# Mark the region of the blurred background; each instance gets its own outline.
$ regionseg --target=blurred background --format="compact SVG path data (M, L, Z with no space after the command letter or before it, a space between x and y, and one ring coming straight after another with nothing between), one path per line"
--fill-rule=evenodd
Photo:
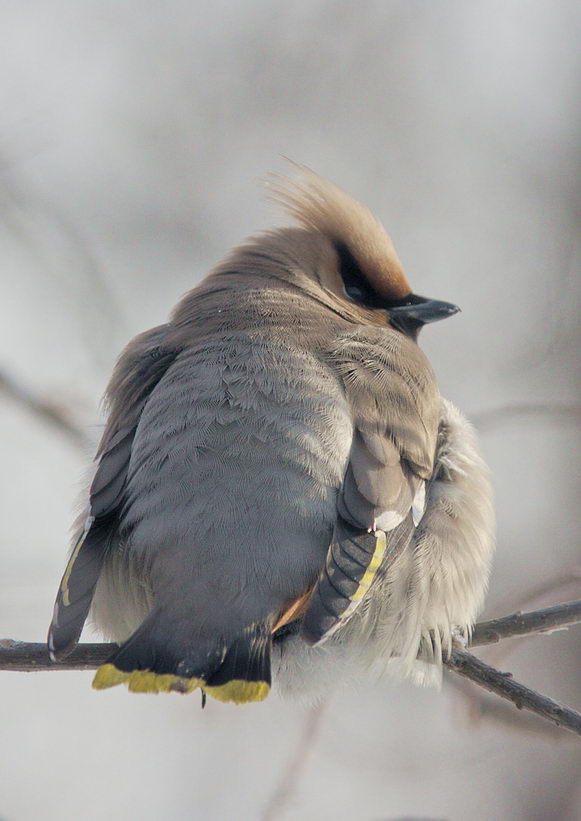
M458 303L464 312L448 323L425 330L421 341L438 374L443 392L475 420L495 478L498 512L498 552L485 613L489 617L579 597L581 586L578 502L577 314L579 257L580 13L578 2L533 0L362 0L290 2L138 2L31 0L0 3L3 46L0 55L0 497L0 637L43 641L65 560L69 524L100 421L98 403L118 352L133 334L164 321L171 307L228 249L249 234L281 221L256 182L269 171L285 171L284 154L312 167L373 207L388 228L416 291ZM20 673L0 672L0 815L1 821L211 819L378 821L407 817L456 821L573 821L581 817L581 760L575 739L448 677L440 693L384 682L332 693L318 709L277 700L241 708L210 702L202 713L198 697L139 697L122 690L92 692L89 673ZM581 709L580 628L483 650L479 655L547 694ZM51 407L70 424L59 427L50 417Z

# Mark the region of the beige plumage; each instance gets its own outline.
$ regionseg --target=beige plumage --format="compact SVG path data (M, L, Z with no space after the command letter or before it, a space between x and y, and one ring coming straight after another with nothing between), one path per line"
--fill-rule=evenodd
M493 517L489 479L471 428L454 407L440 397L432 369L416 342L421 325L455 313L455 306L413 295L388 235L368 209L309 170L297 166L299 182L277 179L270 191L301 226L270 231L237 248L179 303L167 324L139 336L122 354L107 393L109 418L97 458L97 470L89 496L89 516L77 533L76 547L59 592L48 644L56 658L75 645L91 601L94 619L107 636L125 644L97 674L97 688L124 682L137 691L204 689L215 698L240 702L264 698L273 677L283 691L303 695L320 693L336 676L389 667L424 682L437 681L454 628L468 630L482 604L493 547Z

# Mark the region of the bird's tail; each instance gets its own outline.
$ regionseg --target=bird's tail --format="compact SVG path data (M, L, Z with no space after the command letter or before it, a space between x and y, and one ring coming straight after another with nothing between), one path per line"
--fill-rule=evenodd
M174 691L188 693L199 688L210 696L224 702L244 703L263 700L269 693L271 681L270 659L271 647L271 633L266 624L258 623L245 627L239 634L227 639L209 639L201 637L192 630L180 630L158 611L153 611L137 631L97 670L93 683L93 688L102 689L125 683L130 691L153 693Z

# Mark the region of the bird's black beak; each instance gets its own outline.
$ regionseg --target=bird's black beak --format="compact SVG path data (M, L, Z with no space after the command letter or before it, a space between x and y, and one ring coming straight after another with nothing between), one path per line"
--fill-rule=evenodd
M404 332L409 333L418 330L425 324L441 320L453 315L460 311L459 307L451 303L427 298L413 294L398 301L392 302L387 308L392 324Z

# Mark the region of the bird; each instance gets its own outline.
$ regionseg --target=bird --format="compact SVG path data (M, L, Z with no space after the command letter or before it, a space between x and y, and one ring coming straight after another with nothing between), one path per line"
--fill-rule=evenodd
M440 395L434 371L417 342L422 326L457 314L457 305L414 294L391 239L377 217L361 202L305 166L294 164L291 176L270 175L269 196L284 209L292 224L258 233L235 248L176 305L167 322L135 337L120 355L105 394L107 417L82 511L74 527L72 551L58 591L48 638L49 657L57 663L75 648L87 617L117 648L97 670L92 684L98 691L124 683L132 693L193 692L235 705L264 700L274 685L284 695L319 699L337 679L394 672L419 684L437 684L455 637L467 636L484 601L494 547L494 510L490 475L472 426L454 405Z

